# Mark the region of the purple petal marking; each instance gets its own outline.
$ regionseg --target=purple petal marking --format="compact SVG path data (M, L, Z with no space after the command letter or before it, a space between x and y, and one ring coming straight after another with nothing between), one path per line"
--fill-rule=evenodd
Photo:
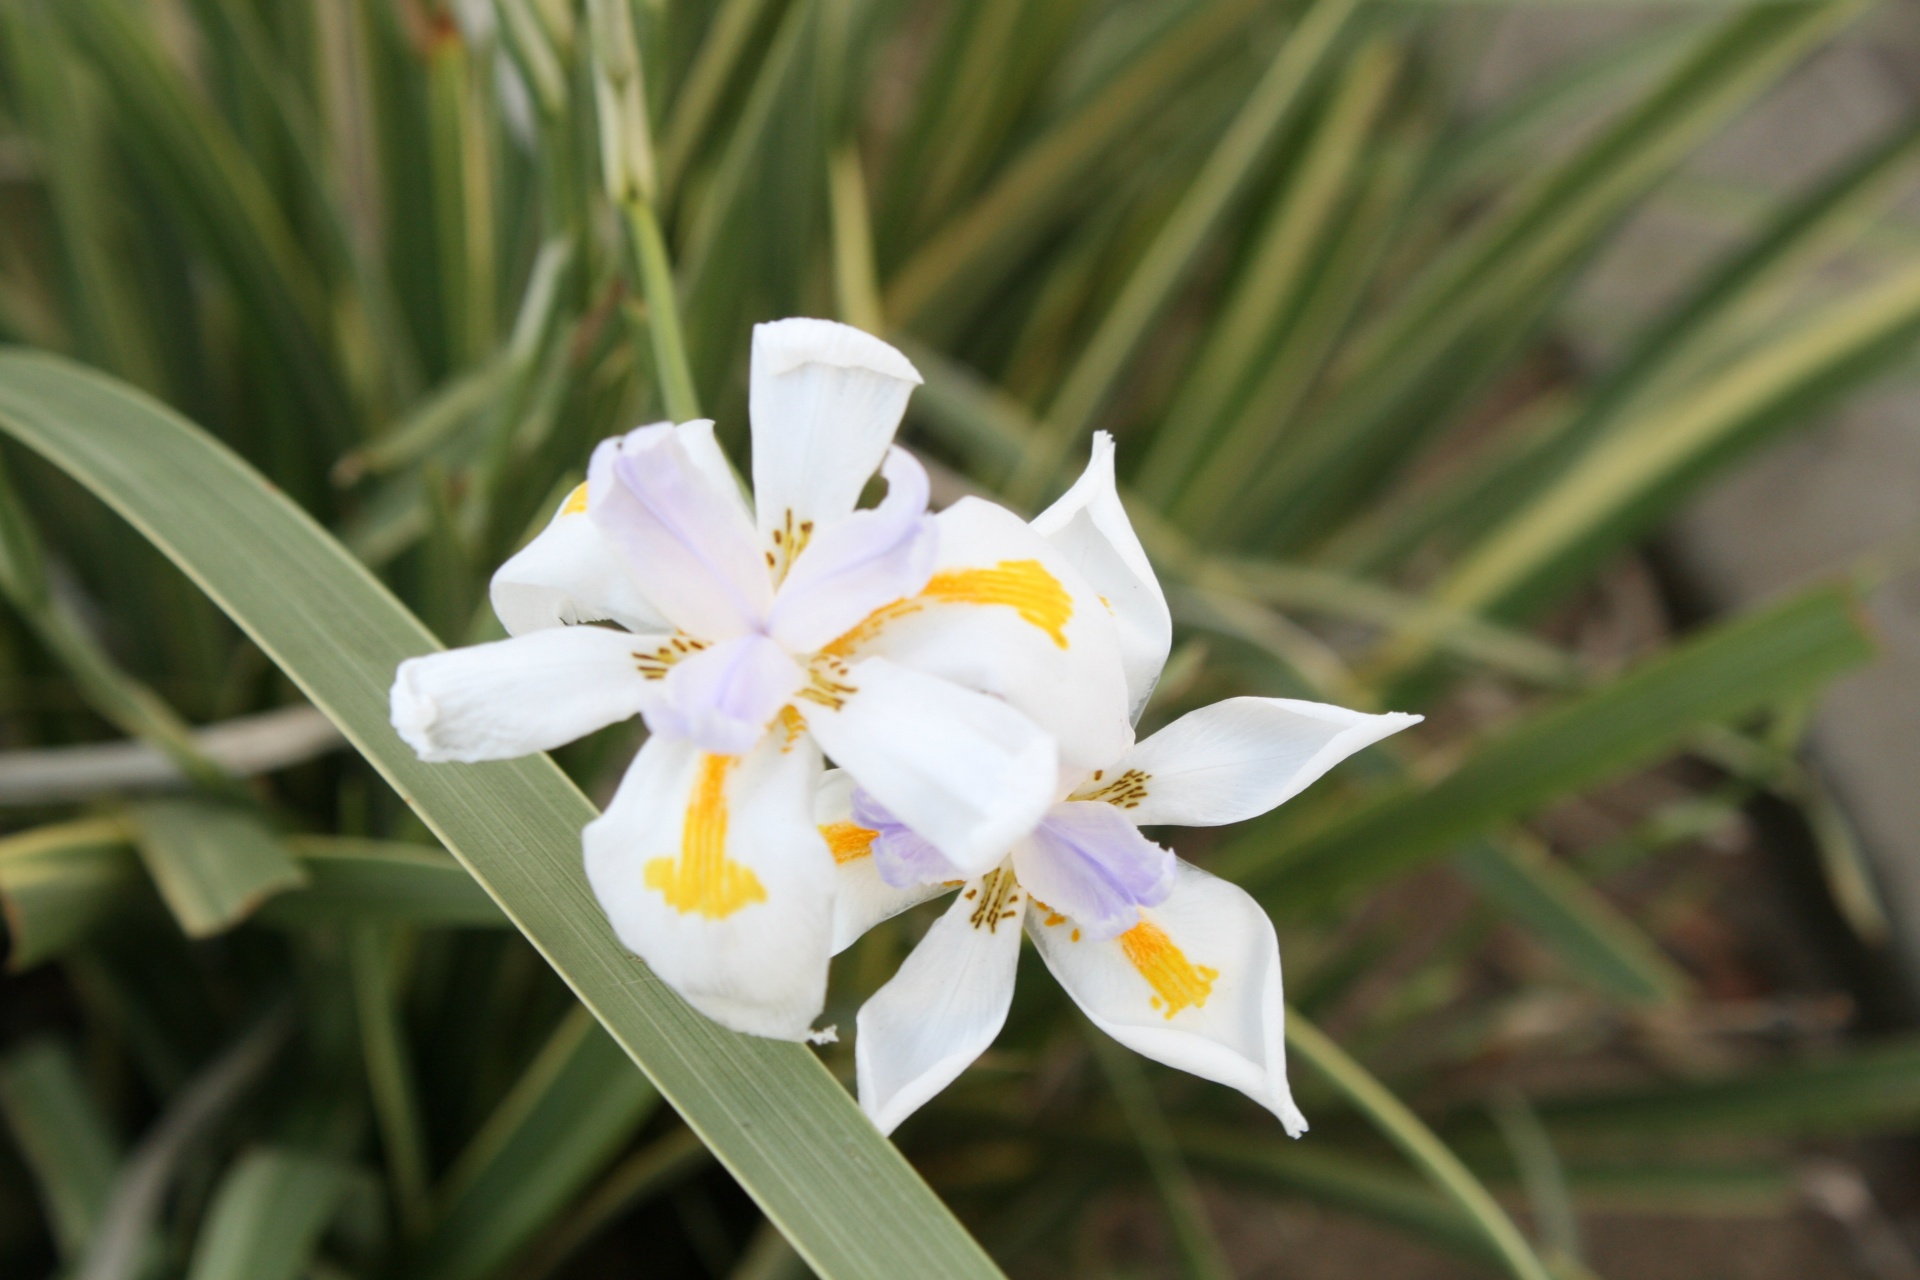
M721 643L676 663L643 711L651 732L690 739L704 751L725 755L743 755L761 739L769 723L805 681L805 673L771 638L750 633Z
M1030 837L1015 849L1015 872L1033 897L1072 919L1095 940L1111 939L1139 922L1139 908L1160 905L1172 890L1177 864L1172 852L1147 840L1121 811L1105 801L1056 803Z
M646 596L679 628L704 639L719 640L762 628L771 599L771 584L755 531L737 503L717 491L695 465L671 425L661 424L603 442L595 451L589 469L589 513L595 524L622 553L629 571Z
M890 450L881 471L889 486L885 498L873 509L856 511L815 531L783 581L770 613L769 631L793 652L813 651L845 633L876 609L919 592L931 577L937 554L937 527L926 512L930 485L925 470L911 455L896 447Z
M871 846L875 869L886 884L894 888L906 888L918 885L964 881L967 876L935 847L901 823L887 810L856 786L851 796L853 820L860 826L878 832Z

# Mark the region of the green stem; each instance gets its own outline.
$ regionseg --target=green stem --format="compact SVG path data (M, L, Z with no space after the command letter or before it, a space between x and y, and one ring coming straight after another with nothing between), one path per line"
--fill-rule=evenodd
M392 985L390 934L377 926L363 925L353 931L350 944L350 962L364 1058L375 1112L397 1211L405 1234L417 1240L424 1234L430 1219L424 1137Z
M639 269L641 288L647 307L648 328L666 412L677 423L700 417L698 400L685 346L673 273L665 242L652 206L636 198L622 204Z
M1190 1280L1231 1280L1234 1274L1209 1224L1200 1194L1164 1116L1134 1057L1103 1033L1094 1031L1084 1037L1109 1082L1159 1194L1175 1240L1183 1274Z
M857 148L851 141L835 148L829 158L828 167L835 287L842 321L873 334L882 334L885 326L877 277L867 189Z
M1410 1109L1329 1037L1293 1009L1286 1010L1286 1038L1289 1049L1307 1061L1443 1192L1453 1199L1477 1225L1517 1280L1553 1280L1550 1273L1505 1211L1457 1157Z

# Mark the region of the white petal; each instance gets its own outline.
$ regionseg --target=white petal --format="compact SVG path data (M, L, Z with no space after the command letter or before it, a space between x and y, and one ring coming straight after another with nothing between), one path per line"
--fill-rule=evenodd
M894 977L871 997L858 1013L855 1049L860 1106L886 1134L959 1076L991 1043L1005 1023L1015 985L1024 894L1005 867L969 884L908 957Z
M730 497L739 513L750 525L753 520L752 510L742 489L739 478L715 436L713 419L697 419L672 426L674 435L695 467L710 483L714 490Z
M872 654L1001 698L1034 720L1056 741L1062 767L1077 770L1097 769L1119 757L1132 742L1127 690L1111 616L1066 558L1011 512L978 499L966 498L933 517L941 536L935 572L922 594L876 612L832 646L853 655Z
M700 1011L733 1030L788 1040L804 1039L823 1004L828 963L834 870L811 811L820 758L804 735L770 734L747 757L712 756L682 739L654 736L644 744L608 810L583 831L587 876L620 941Z
M424 760L470 762L516 757L550 749L636 714L650 689L638 663L665 638L642 637L601 627L584 626L534 631L511 639L423 656L400 663L390 695L391 720L397 732Z
M1109 432L1095 432L1088 466L1073 486L1031 524L1073 564L1114 615L1133 719L1137 720L1157 682L1170 650L1172 629L1169 606L1118 495L1114 471L1114 445Z
M1107 799L1121 806L1137 824L1220 825L1258 816L1293 797L1350 755L1423 719L1405 713L1368 714L1326 704L1288 699L1236 697L1190 712L1146 739L1077 793L1081 799Z
M810 523L816 528L852 513L864 485L875 472L897 428L911 391L923 380L904 355L880 340L850 326L814 319L789 319L755 326L752 345L749 406L752 440L752 470L762 543L770 543L773 531L797 532Z
M490 601L508 634L518 636L537 630L597 621L614 621L637 633L672 632L672 624L642 595L615 549L606 542L587 514L588 486L583 482L563 502L546 528L495 572L490 583Z
M877 872L870 846L877 833L854 820L851 798L854 781L843 769L827 770L816 792L815 818L837 867L837 885L833 910L833 952L838 954L879 923L958 886L933 883L896 888L887 884Z
M700 651L674 665L643 707L651 731L688 739L704 750L727 755L742 755L761 739L775 716L806 679L806 674L771 638L751 632Z
M794 703L823 749L880 804L969 875L999 864L1015 840L1029 832L1052 802L1058 767L1053 742L1030 720L998 700L877 658L852 664L836 680L830 697L811 687Z
M588 514L609 544L619 551L642 594L681 630L705 640L719 641L759 628L771 603L772 589L767 566L736 489L720 487L671 426L657 424L600 443L589 465Z
M792 563L775 600L768 632L792 652L811 652L834 640L882 605L919 593L933 572L938 546L937 528L926 512L930 484L924 468L912 456L897 448L889 452L884 471L889 488L883 501L874 509L858 511L819 528Z
M1160 907L1143 910L1141 924L1111 941L1097 941L1078 931L1070 919L1033 910L1027 928L1048 968L1093 1022L1121 1043L1153 1060L1238 1089L1276 1114L1293 1137L1307 1128L1286 1084L1284 1042L1284 1010L1279 949L1271 922L1253 899L1236 886L1181 861L1174 890Z

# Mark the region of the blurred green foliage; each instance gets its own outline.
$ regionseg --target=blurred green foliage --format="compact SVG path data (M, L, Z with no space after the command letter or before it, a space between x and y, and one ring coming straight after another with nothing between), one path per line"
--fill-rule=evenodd
M1912 1043L1609 1094L1460 1094L1529 989L1465 984L1465 953L1498 922L1528 934L1593 1019L1649 1028L1700 1007L1693 980L1605 888L1611 871L1688 839L1763 791L1814 808L1836 899L1863 933L1884 927L1841 825L1795 754L1810 694L1871 652L1849 584L1829 584L1621 663L1578 652L1539 626L1729 462L1904 359L1920 326L1920 259L1888 258L1858 286L1821 275L1874 227L1920 149L1914 121L1758 214L1602 367L1572 367L1555 315L1588 266L1692 153L1861 12L1839 1L1680 9L1484 110L1470 112L1444 8L1306 0L0 0L0 333L87 364L179 410L313 516L448 644L493 637L485 580L577 480L591 443L643 420L707 412L744 462L746 336L756 320L831 314L899 342L927 375L905 430L950 494L972 487L1030 512L1073 477L1091 429L1115 432L1130 506L1172 599L1182 639L1146 728L1203 701L1247 691L1430 712L1492 687L1510 709L1493 724L1441 715L1417 741L1378 749L1282 811L1188 852L1253 889L1280 920L1294 999L1294 1074L1316 1129L1294 1145L1232 1097L1112 1059L1044 983L1025 983L1000 1048L901 1133L901 1145L1001 1265L1073 1272L1082 1210L1113 1186L1153 1188L1185 1276L1222 1275L1194 1173L1358 1213L1516 1276L1581 1276L1578 1211L1626 1202L1713 1213L1781 1202L1791 1185L1778 1135L1876 1132L1920 1116L1920 1051ZM237 471L228 476L140 398L32 356L0 359L0 427L26 443L0 471L0 894L28 1036L3 1048L0 1265L110 1277L548 1277L612 1239L660 1275L803 1275L805 1266L729 1187L695 1129L825 1276L889 1274L881 1238L835 1243L830 1191L808 1200L806 1141L715 1132L725 1108L807 1065L690 1027L674 1069L670 996L620 990L581 903L543 904L537 875L568 875L579 803L540 765L486 788L410 777L418 811L512 911L511 922L369 766L294 713L240 743L194 730L312 698L394 779L406 769L373 746L393 645L419 643L409 621ZM1559 857L1521 824L1556 803L1684 752L1720 769L1724 786L1580 861ZM1365 907L1445 859L1478 905L1329 1038L1307 1018L1341 1007L1395 949ZM831 1009L843 1025L904 951L912 918L875 932L840 963ZM560 753L567 774L602 797L636 739L617 729ZM949 1230L900 1168L863 1166L906 1234ZM794 1095L805 1124L847 1123L826 1094ZM960 1245L939 1274L981 1274ZM1531 1244L1501 1205L1531 1209Z

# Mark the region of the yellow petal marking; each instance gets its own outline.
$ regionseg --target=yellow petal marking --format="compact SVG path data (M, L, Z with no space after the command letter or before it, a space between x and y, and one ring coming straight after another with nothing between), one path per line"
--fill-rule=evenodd
M1089 786L1073 793L1069 798L1075 801L1104 801L1124 809L1136 808L1147 796L1151 775L1137 769L1129 769L1115 778L1096 788ZM1099 783L1103 779L1104 771L1096 771L1089 783Z
M1159 995L1153 1006L1158 1008L1164 1000L1167 1020L1187 1007L1202 1007L1210 995L1213 981L1220 976L1218 970L1205 966L1194 966L1161 928L1149 921L1143 920L1117 938L1127 959Z
M836 863L843 864L870 855L872 842L877 838L878 832L849 821L840 821L823 825L819 828Z
M1069 645L1063 629L1074 613L1071 597L1064 587L1038 560L1002 561L995 567L944 571L934 575L921 595L943 602L1010 606L1023 620L1046 632L1058 647L1065 649Z
M661 892L669 905L682 914L695 913L721 920L749 905L766 900L767 893L752 869L729 859L725 853L729 819L725 791L727 777L739 758L705 753L684 820L680 858L653 858L644 868L644 885Z
M1042 630L1063 650L1069 646L1064 629L1073 614L1073 600L1065 588L1038 560L1003 561L994 567L949 570L936 573L917 597L898 599L875 610L859 623L823 648L822 655L844 659L880 635L890 623L920 611L926 602L1010 606L1022 619Z
M564 515L585 513L588 509L588 484L583 481L572 490L562 504L559 514Z
M821 652L826 657L845 658L877 637L889 623L920 610L922 606L917 599L904 598L879 607L849 630L828 644Z

